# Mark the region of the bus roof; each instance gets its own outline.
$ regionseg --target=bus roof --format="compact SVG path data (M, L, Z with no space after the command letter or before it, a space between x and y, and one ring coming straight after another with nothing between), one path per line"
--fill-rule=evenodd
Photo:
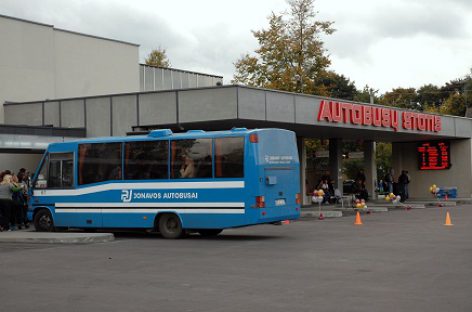
M203 138L226 137L234 137L242 134L245 135L253 132L268 131L290 131L288 130L272 128L256 129L234 128L230 130L216 131L190 130L186 132L178 133L174 133L169 129L152 130L148 134L142 135L138 135L114 137L99 137L95 138L81 139L49 144L49 147L58 146L65 144L98 143L128 142L133 141L165 140L168 139L198 139Z

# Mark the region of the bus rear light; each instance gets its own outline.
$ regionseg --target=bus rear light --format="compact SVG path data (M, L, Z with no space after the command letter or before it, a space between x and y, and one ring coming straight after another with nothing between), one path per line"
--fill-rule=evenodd
M255 133L251 134L250 133L249 140L252 143L258 143L258 135Z
M265 206L265 197L263 196L256 196L256 207L259 208L264 208Z
M296 198L296 204L301 204L301 194L300 193L296 193L295 200Z

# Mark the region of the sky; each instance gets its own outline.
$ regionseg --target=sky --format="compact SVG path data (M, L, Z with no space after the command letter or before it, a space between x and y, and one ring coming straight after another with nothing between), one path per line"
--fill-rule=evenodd
M173 68L223 75L225 84L230 84L234 71L234 64L242 55L252 52L259 46L251 31L268 27L268 16L273 12L278 13L289 10L286 0L240 0L236 1L214 0L112 0L0 0L0 14L22 18L53 25L59 28L140 44L140 62L154 48L165 48ZM367 85L383 92L399 87L418 87L429 83L441 85L450 80L462 77L470 73L472 66L472 0L315 0L317 19L333 21L336 32L323 38L332 62L331 69L353 80L359 89Z

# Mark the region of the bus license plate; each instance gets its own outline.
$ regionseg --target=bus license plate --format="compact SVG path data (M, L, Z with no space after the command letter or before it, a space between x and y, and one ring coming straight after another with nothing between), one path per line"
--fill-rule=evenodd
M275 201L275 205L278 206L282 206L286 204L286 203L285 199L276 199Z

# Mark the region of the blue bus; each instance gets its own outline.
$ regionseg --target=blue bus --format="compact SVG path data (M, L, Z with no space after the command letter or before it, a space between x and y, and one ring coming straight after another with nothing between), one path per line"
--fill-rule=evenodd
M33 187L30 192L28 218L33 221L37 231L52 231L69 228L100 229L142 229L159 231L164 238L178 238L190 232L197 232L204 236L218 235L222 229L299 219L301 202L298 153L295 132L279 129L258 129L234 128L228 131L207 132L199 130L191 130L185 133L174 133L168 129L153 130L144 135L87 139L50 144L47 149L33 178Z

